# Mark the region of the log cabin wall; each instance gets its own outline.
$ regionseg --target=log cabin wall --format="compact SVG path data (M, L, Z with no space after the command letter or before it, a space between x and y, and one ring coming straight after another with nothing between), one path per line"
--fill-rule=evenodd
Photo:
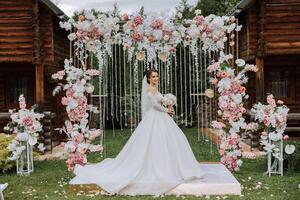
M258 12L256 8L256 7L258 3L256 2L255 2L253 7L251 7L244 12L239 16L239 22L242 26L242 30L239 34L239 57L243 58L247 61L250 61L255 59L256 54L258 46L257 42L258 38L258 30L257 32L258 26L257 22L258 20Z
M275 55L300 54L300 0L266 0L266 13L265 17L266 19L265 26L266 28L265 33L266 51L267 55Z
M248 84L249 92L254 89L255 93L250 94L252 100L251 104L262 100L267 93L274 93L277 98L283 99L290 108L292 112L300 112L300 83L297 79L300 74L300 63L299 59L300 55L300 0L245 0L241 11L238 15L239 23L243 25L243 29L239 34L239 57L245 59L248 63L258 64L259 70L255 77L251 77Z
M1 12L0 13L0 62L32 62L33 48L33 32L32 28L33 0L26 0L22 1L18 0L13 0L7 1L1 0L0 3Z
M51 74L59 70L63 69L63 60L69 57L69 42L67 38L68 33L59 27L59 15L64 13L47 0L0 0L0 112L7 112L11 105L8 101L9 96L8 89L8 82L13 82L11 77L6 75L12 74L16 75L16 82L21 81L21 77L25 74L32 77L30 83L30 88L27 88L31 95L30 104L41 102L45 111L57 112L62 109L57 108L58 98L51 95L55 84L51 79ZM1 132L1 123L0 130Z

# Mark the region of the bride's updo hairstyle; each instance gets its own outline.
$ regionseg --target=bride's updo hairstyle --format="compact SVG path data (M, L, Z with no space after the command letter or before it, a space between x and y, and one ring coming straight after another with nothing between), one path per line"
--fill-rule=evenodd
M152 72L160 73L157 71L159 70L157 70L153 68L150 69L145 72L145 75L147 79L147 83L150 84L149 78L150 79Z

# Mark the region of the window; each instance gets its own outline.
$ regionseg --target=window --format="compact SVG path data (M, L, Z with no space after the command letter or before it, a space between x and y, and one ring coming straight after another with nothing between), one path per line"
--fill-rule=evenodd
M288 103L293 103L295 100L295 77L294 79L295 73L295 68L293 67L284 67L278 68L273 67L275 68L266 68L266 91L267 93L271 93L274 95L275 99L281 99L287 102Z
M27 72L23 73L22 71L21 75L13 74L15 75L9 75L5 78L7 78L6 85L6 107L9 108L16 108L18 105L18 101L19 95L23 94L26 99L27 105L32 105L34 100L34 78L33 74Z

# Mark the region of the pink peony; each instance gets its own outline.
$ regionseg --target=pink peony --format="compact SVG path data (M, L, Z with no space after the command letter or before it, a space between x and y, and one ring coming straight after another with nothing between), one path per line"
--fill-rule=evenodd
M163 23L159 20L158 19L154 20L151 24L151 27L154 29L162 29L163 25Z
M32 126L34 121L32 117L31 116L27 116L22 119L22 123L26 126Z
M143 18L140 16L135 16L133 20L135 25L137 26L138 25L143 24Z

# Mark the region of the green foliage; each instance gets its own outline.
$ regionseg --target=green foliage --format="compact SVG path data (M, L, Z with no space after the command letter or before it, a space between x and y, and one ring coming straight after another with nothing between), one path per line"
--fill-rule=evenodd
M13 140L13 136L0 133L0 172L4 172L3 173L11 169L15 166L15 162L8 160L8 158L9 152L7 148L8 146L11 142Z
M180 3L179 7L185 7L184 12L182 12L184 20L185 19L191 19L194 15L194 11L198 9L202 11L202 15L205 16L209 16L207 15L213 14L221 16L225 15L241 0L199 0L195 7L193 8L190 7L192 6L187 6L186 0L182 0ZM179 11L177 8L177 12Z
M195 8L195 9L199 9L202 10L202 14L205 16L212 14L221 15L219 16L225 15L240 1L238 0L201 0L200 2L199 0Z

